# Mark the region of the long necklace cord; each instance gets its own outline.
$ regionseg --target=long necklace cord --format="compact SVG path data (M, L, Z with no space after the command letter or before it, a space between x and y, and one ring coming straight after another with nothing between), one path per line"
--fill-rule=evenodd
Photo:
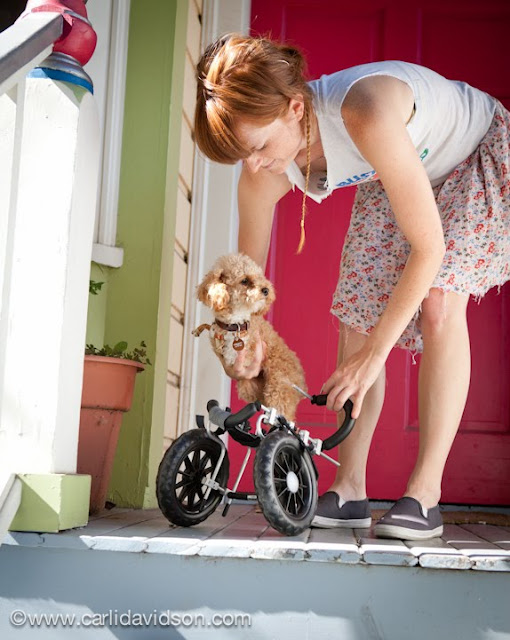
M305 244L305 227L306 205L306 198L309 185L311 158L310 129L310 119L308 111L306 109L305 116L306 137L307 151L307 161L305 183L305 188L303 194L301 216L300 227L301 225L301 232L300 241L297 250L297 254L300 254Z

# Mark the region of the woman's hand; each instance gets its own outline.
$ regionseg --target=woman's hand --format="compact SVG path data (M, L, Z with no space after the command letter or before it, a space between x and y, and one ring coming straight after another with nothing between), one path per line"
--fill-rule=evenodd
M328 395L327 408L337 412L341 410L347 399L351 399L353 406L352 417L356 420L359 416L365 395L377 379L385 363L385 358L375 353L371 349L364 346L340 365L325 383L320 392Z
M242 379L247 379L256 378L260 373L262 367L262 363L265 359L267 348L267 344L261 340L260 336L257 333L253 357L246 363L248 349L243 349L237 353L238 355L234 364L228 373L232 377L237 380Z

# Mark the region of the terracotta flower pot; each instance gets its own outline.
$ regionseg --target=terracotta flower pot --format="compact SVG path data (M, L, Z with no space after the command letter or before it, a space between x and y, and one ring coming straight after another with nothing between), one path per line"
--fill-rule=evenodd
M131 408L136 374L145 368L143 364L130 360L98 356L85 356L80 423L77 469L78 473L91 475L92 481L91 487L90 514L98 512L104 507L112 469L123 413Z

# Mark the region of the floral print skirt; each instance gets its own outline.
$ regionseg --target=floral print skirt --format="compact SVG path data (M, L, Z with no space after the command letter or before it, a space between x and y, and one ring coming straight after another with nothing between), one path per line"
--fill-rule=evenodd
M444 260L432 286L446 292L476 296L479 300L491 287L503 285L510 277L510 113L498 102L492 123L477 149L453 171L444 183L433 189L442 221L446 247ZM359 185L357 189L350 224L343 247L339 279L330 311L349 327L364 334L370 334L381 315L406 263L410 247L397 225L388 200L380 180ZM421 353L423 347L418 310L395 346Z

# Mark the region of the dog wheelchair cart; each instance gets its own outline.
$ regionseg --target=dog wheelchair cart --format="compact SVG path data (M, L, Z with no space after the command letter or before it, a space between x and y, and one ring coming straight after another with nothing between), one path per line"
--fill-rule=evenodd
M236 413L220 408L217 401L211 400L207 404L208 420L196 415L198 427L180 435L166 452L160 464L157 477L157 499L162 513L171 523L181 526L195 525L207 519L222 501L224 505L222 516L226 515L233 499L250 500L256 498L269 525L285 535L297 535L310 526L316 510L318 494L318 473L313 460L313 455L320 455L339 467L339 463L325 453L343 441L352 430L355 420L351 418L352 403L349 399L344 406L345 418L338 430L327 439L311 438L309 431L299 429L273 408L264 406L257 402L248 404ZM224 442L219 436L225 432L248 449L232 489L228 489L229 467L228 453ZM256 449L253 473L256 493L237 492L252 449ZM327 395L310 396L306 394L312 404L326 405ZM260 411L254 433L249 420Z

